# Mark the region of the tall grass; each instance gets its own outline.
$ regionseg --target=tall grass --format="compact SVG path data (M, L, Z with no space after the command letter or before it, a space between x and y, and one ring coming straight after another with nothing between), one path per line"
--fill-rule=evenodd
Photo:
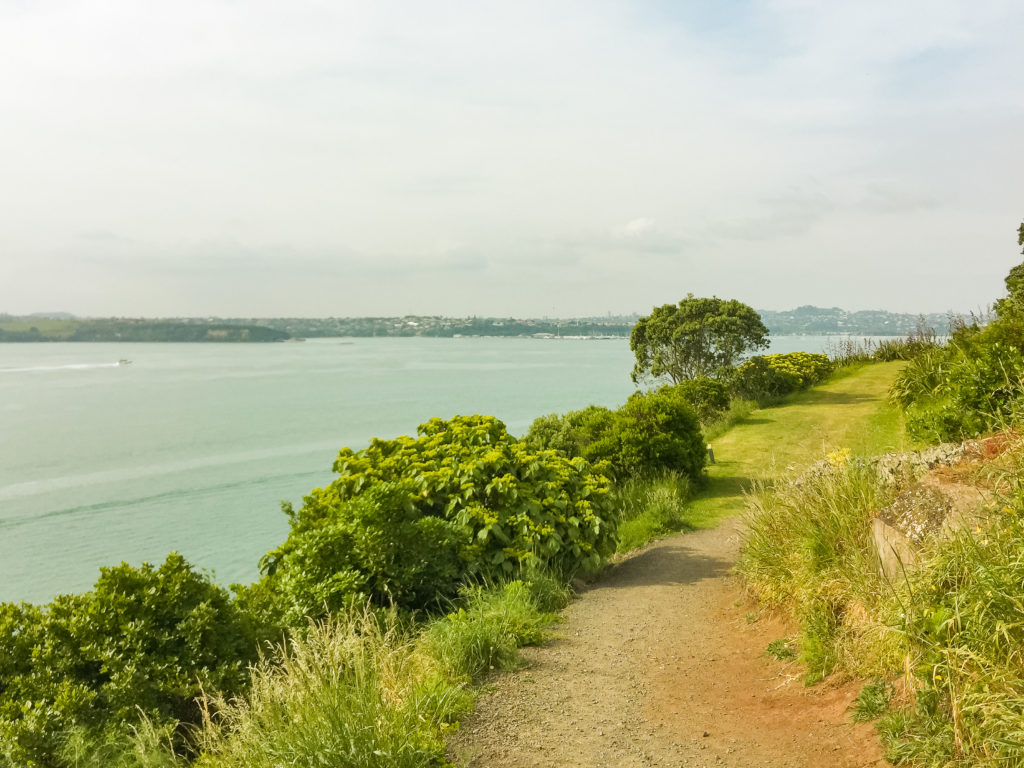
M280 664L262 664L254 670L251 692L242 700L211 699L211 714L198 738L201 754L196 768L276 768L280 766L430 766L444 764L443 735L472 704L473 695L467 684L495 669L513 668L519 664L518 646L540 642L554 615L542 610L567 600L568 592L551 577L536 574L527 581L514 581L500 586L469 588L451 612L413 633L392 614L383 618L372 613L356 613L314 626L306 636L292 643Z
M800 656L808 665L808 682L814 682L837 670L857 675L881 666L890 671L899 667L892 640L882 626L869 618L882 612L887 590L871 540L870 521L876 510L885 504L887 493L870 466L839 453L800 476L778 484L773 492L762 487L752 496L745 514L746 533L738 568L756 595L769 606L791 610L801 621Z
M691 527L687 520L687 507L691 492L691 483L685 475L672 472L665 472L654 476L629 479L616 489L616 501L620 511L617 551L621 553L633 550L656 538Z
M71 768L180 768L188 763L176 753L171 729L157 727L145 717L138 724L126 727L120 731L99 734L78 728L66 734L64 742L58 751L61 765ZM0 755L0 766L15 768L13 763L6 762Z
M944 342L934 329L927 326L922 316L918 322L917 328L903 337L884 338L877 341L868 338L860 339L849 337L841 337L830 339L826 352L837 368L872 362L908 361L928 352L941 348Z
M204 768L276 768L280 766L377 766L384 764L405 768L435 764L443 753L440 728L466 706L465 692L436 672L394 615L381 618L369 611L354 613L311 626L306 636L294 638L279 663L263 662L254 669L249 694L231 701L215 695L209 699L208 715L196 739L201 754L195 765Z
M531 584L514 580L500 589L469 588L467 606L453 611L444 618L428 625L419 639L419 648L438 664L451 680L468 680L479 678L495 668L510 669L519 666L519 646L541 643L546 628L554 619L553 614L539 612ZM549 591L550 582L544 583L542 577L540 590ZM550 593L542 599L552 601Z
M925 538L917 563L906 568L903 577L888 582L882 574L869 537L870 520L895 491L880 482L869 464L856 461L823 467L756 497L749 506L740 569L754 592L768 604L792 611L801 624L800 656L808 663L808 682L834 672L875 679L858 701L856 716L875 716L893 700L893 708L878 724L893 761L932 768L952 766L1024 766L1024 526L1024 451L1018 451L1001 481L1006 495L987 521ZM897 681L894 699L888 682Z
M1024 528L1021 517L1024 507L1017 497L975 529L963 529L932 551L930 559L911 577L905 594L907 632L913 654L907 659L916 691L916 704L911 713L889 719L886 725L894 757L933 766L964 764L983 766L1024 765Z

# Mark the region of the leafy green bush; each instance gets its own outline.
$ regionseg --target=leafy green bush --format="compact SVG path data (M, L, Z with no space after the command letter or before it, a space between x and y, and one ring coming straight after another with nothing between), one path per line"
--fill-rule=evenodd
M578 456L593 462L600 456L606 456L609 452L603 442L614 429L616 412L601 406L591 405L583 409L568 412L563 415L552 414L536 418L522 441L532 450L555 450L570 458Z
M737 368L732 377L732 385L735 392L742 397L759 401L783 396L806 388L826 380L835 368L827 355L801 352L759 356L752 358Z
M690 404L702 424L706 425L721 417L729 409L731 400L730 389L726 382L718 379L704 378L697 378L683 381L677 384L673 388L677 394Z
M800 377L788 371L781 370L773 366L766 356L755 356L737 368L732 377L732 386L737 395L743 398L756 401L764 401L778 398L800 389Z
M467 538L464 529L455 521L422 513L412 499L422 493L410 478L399 482L378 482L348 501L313 502L311 497L299 513L284 505L292 523L288 540L262 558L263 586L278 603L285 626L301 626L308 617L338 611L353 602L417 607L427 605L455 590L466 569L460 554Z
M197 572L179 555L173 552L158 569L147 563L136 569L126 564L103 569L92 591L81 594L59 596L46 606L0 603L0 759L15 765L57 765L58 735L78 730L90 733L124 732L143 715L158 725L198 724L201 713L194 699L204 690L240 691L245 685L247 664L255 658L255 645L249 624L225 591Z
M313 490L297 512L288 508L292 529L288 540L262 560L266 589L283 603L290 624L353 600L418 608L453 594L467 577L499 578L527 567L545 566L563 574L597 566L615 548L615 525L608 478L592 471L587 461L544 450L534 451L508 434L503 424L491 416L457 416L447 421L435 419L419 427L418 437L403 436L392 440L374 440L364 451L341 450L334 467L339 477L327 487Z
M583 457L620 483L634 477L657 475L665 471L678 472L694 480L699 479L706 460L706 451L698 420L681 387L669 385L652 392L633 394L622 407L615 411L595 406L558 416L553 414L536 420L523 440L527 445L562 450L566 455Z
M620 476L642 477L668 472L677 472L695 481L699 480L707 460L706 448L697 418L688 402L672 387L665 387L652 392L633 394L621 408L615 426L612 463L619 468Z
M953 330L950 342L943 348L927 350L916 358L901 372L890 392L890 399L906 412L908 433L919 440L933 442L962 439L1017 423L1024 407L1024 292L1024 263L1012 268L1006 279L1008 296L996 302L998 316L984 326L977 318L970 324L960 321Z

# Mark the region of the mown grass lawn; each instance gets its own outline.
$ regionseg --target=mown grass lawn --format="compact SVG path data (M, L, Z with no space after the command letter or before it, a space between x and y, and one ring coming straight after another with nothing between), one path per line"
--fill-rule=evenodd
M769 482L788 467L809 465L835 450L848 449L855 455L874 455L909 448L900 412L886 401L887 391L904 362L869 364L855 369L823 385L791 397L784 404L756 410L712 443L716 461L708 470L709 482L695 497L687 514L688 522L698 528L712 527L724 517L741 511L742 497L753 481Z

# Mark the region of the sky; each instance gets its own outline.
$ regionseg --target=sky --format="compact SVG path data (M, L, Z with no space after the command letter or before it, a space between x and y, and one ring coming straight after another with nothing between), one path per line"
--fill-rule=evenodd
M215 0L143 3L132 0L0 0L0 313L63 311L89 316L340 316L417 314L568 317L639 312L694 294L738 299L760 309L787 309L806 304L913 312L979 310L1004 293L1003 276L1022 258L1015 234L1024 216L1024 4L1017 0L627 0L319 1Z

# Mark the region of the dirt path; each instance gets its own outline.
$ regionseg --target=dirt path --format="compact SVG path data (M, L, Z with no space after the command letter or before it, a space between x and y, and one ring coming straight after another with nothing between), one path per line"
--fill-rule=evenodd
M853 725L847 710L860 685L804 687L797 667L765 657L767 643L787 635L787 628L772 618L746 620L751 610L733 573L739 542L737 518L729 518L715 527L657 542L621 561L569 606L557 637L542 648L526 649L527 669L501 676L449 744L450 759L472 768L525 768L529 766L629 767L634 766L733 766L745 768L845 768L886 765L872 725ZM733 512L741 502L720 469L727 504L718 514ZM752 475L746 461L735 461L730 473L735 478ZM839 395L864 384L849 380L830 387ZM867 401L849 397L849 408L868 409ZM834 405L827 415L845 430L848 420L836 418Z
M872 726L851 724L847 709L859 686L804 688L793 667L764 657L766 644L787 634L780 623L766 618L749 624L739 585L730 573L739 539L728 521L717 528L657 542L621 563L569 607L558 638L541 648L527 649L529 668L501 677L494 691L481 697L477 710L451 742L451 758L477 768L544 766L710 766L839 768L885 764Z

